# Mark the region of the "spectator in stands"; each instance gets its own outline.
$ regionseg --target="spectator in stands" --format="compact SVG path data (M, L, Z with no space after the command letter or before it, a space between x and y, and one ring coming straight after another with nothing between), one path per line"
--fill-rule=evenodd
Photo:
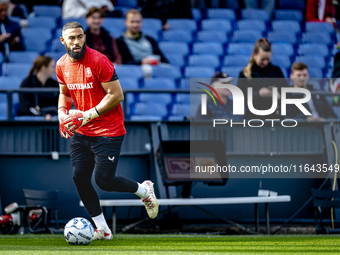
M167 59L164 56L160 50L155 40L141 32L142 22L142 17L141 12L135 9L130 9L126 14L125 23L127 30L117 39L117 43L119 50L122 55L123 60L123 64L146 65L156 65L160 63L168 63Z
M62 17L63 19L72 18L78 18L85 17L89 10L93 7L101 8L102 9L106 12L111 12L115 9L111 1L107 0L64 0L62 7Z
M331 23L336 27L335 13L335 9L332 3L332 0L309 0L307 1L306 12L306 21L321 22L327 22Z
M21 27L26 27L28 26L27 13L27 8L21 4L17 3L20 1L16 0L10 0L9 6L8 9L8 15L9 17L13 17L19 19L20 19L20 23Z
M269 12L269 17L272 17L273 11L274 13L275 5L275 0L244 0L244 2L245 8L256 9L264 9Z
M216 106L214 101L210 96L207 100L207 114L202 116L201 111L201 105L198 107L195 120L226 119L239 120L242 118L238 115L233 115L233 101L231 97L231 93L229 89L223 88L216 88L216 85L223 84L231 84L230 82L234 79L228 76L225 72L216 72L211 81L211 85L216 91L222 101L222 105L220 104L218 99L214 93L212 93L217 103Z
M47 92L45 93L20 93L19 95L20 101L18 113L19 116L45 116L45 120L52 120L52 116L57 116L58 108L57 110L58 100L58 92ZM30 71L28 77L24 79L20 87L23 88L59 88L58 82L51 78L54 76L55 68L55 62L52 58L45 56L38 56L35 60L33 66Z
M305 121L323 121L328 118L336 119L337 117L332 108L326 99L324 95L312 94L311 99L307 103L303 104L306 109L313 115L309 116L305 116L295 105L289 105L288 112L288 116L291 118L302 118L307 120ZM303 88L307 89L311 91L315 91L312 85L308 85L309 76L308 69L307 65L302 62L295 62L291 68L291 73L290 77L294 83L293 87L299 88ZM298 93L296 94L292 94L292 98L302 98L304 94Z
M104 21L105 14L103 10L96 7L92 7L89 11L86 16L89 27L85 32L86 36L86 40L87 46L96 50L103 54L110 59L111 62L118 64L122 64L122 57L120 53L115 39L111 36L110 36L109 32L102 27L103 19Z
M4 54L7 61L8 61L10 51L22 51L25 49L21 33L21 29L20 24L16 22L9 19L8 18L8 12L9 0L0 0L0 49Z
M273 93L272 88L276 87L278 92L276 97L279 101L281 88L287 86L281 69L270 62L272 53L271 45L266 38L261 38L256 42L248 64L240 73L238 81L238 86L243 92L246 98L248 93L247 91L250 86L253 90L253 96L252 94L254 108L258 110L266 110L271 108L273 101ZM245 119L262 118L266 119L271 118L282 118L278 109L271 115L267 116L258 116L251 113L247 107L245 115ZM282 78L280 79L264 79L262 78ZM278 108L280 107L280 100L278 103Z
M144 18L154 18L161 19L163 24L163 29L165 30L169 29L169 25L166 21L171 18L179 18L192 19L191 4L190 0L174 0L170 1L158 0L149 0L144 2L141 13Z

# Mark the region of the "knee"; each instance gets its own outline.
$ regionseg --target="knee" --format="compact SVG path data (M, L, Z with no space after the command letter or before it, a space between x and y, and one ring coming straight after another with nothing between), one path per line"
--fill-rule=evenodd
M73 166L73 180L76 185L83 184L85 184L91 182L91 176L86 174L82 171L81 172L81 168L76 166Z
M110 184L111 183L110 181L110 177L105 174L95 174L95 181L99 188L105 191L113 191L113 190Z

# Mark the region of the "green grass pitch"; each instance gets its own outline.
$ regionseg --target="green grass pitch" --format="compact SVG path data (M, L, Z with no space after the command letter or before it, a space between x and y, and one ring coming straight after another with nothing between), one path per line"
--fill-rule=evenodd
M17 235L0 235L0 254L20 255L37 254L140 254L214 254L218 253L223 254L308 254L340 254L340 236L301 235L289 236L219 236L197 235L131 235L123 234L115 235L113 239L109 241L105 240L93 241L87 246L70 246L64 239L63 235L36 235L28 234L23 236Z

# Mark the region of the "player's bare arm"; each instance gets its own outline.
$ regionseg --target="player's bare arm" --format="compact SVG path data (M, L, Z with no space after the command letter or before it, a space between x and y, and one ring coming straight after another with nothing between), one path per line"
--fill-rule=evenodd
M59 130L62 137L65 138L69 139L73 134L72 132L68 130L65 124L66 117L68 116L68 112L71 107L72 103L72 99L68 89L66 85L60 84L59 85L60 91L58 105L58 110L59 126Z
M101 115L107 112L115 107L121 102L124 100L124 97L119 80L114 80L116 81L105 82L107 83L102 83L102 86L104 90L105 90L107 94L97 106L96 108L99 114Z

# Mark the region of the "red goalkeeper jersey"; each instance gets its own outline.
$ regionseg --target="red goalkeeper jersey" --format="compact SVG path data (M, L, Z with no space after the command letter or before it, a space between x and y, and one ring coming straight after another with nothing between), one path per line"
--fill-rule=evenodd
M67 86L77 110L86 111L98 105L107 93L103 88L101 83L117 80L118 78L113 65L107 57L100 53L86 46L86 51L84 57L75 62L71 61L67 54L61 57L57 62L56 71L58 82ZM122 109L120 103L118 105L106 113L99 116L91 121L86 125L78 129L76 132L88 136L120 136L125 134L124 119Z

